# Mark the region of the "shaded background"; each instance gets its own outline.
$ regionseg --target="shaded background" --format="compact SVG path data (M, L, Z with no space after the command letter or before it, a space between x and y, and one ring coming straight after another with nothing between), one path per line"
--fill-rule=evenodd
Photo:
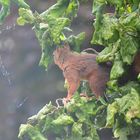
M32 32L31 26L25 26L21 27L16 25L17 11L17 7L14 5L12 5L11 10L11 14L6 20L3 26L0 27L0 140L17 140L18 129L21 123L25 123L27 118L37 113L45 104L49 103L50 99L55 105L55 99L66 96L66 91L63 86L64 82L64 79L61 72L58 67L53 64L49 67L47 73L44 68L38 65L40 59L41 53L40 47L38 42L33 31ZM78 18L75 19L72 24L73 34L77 34L83 31L87 32L86 33L86 40L83 45L83 48L89 47L93 29L92 25L93 21L93 17L91 12L92 6L92 0L87 3L82 5L81 4L78 14ZM33 10L37 10L38 12L42 12L48 7L56 2L56 0L29 0L28 2L32 7ZM102 140L111 140L111 137L109 137L109 131L103 133Z

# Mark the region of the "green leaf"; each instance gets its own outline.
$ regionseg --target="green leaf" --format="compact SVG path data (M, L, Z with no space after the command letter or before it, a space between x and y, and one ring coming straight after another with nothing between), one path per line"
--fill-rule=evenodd
M68 43L69 41L70 46L72 46L73 50L77 52L80 52L80 48L85 39L85 32L83 32L81 33L76 36L72 35L67 38Z
M22 26L26 24L26 20L24 18L20 17L18 18L17 19L17 24Z
M23 0L11 0L14 2L17 4L18 4L18 6L22 8L29 9L31 7Z
M116 32L116 31L118 27L118 19L115 17L109 15L109 14L105 14L104 13L102 22L103 24L101 28L102 32L101 30L102 34L102 36L104 40L108 40L112 38L114 36L116 36L117 39L115 40L114 38L113 41L115 42L119 37L117 33Z
M119 23L120 21L121 27L122 25L125 30L126 30L126 29L130 31L135 31L136 33L136 29L140 29L139 28L140 23L139 25L140 16L140 12L137 10L128 14L123 14L120 18Z
M52 121L52 124L57 125L65 125L63 126L67 125L75 123L74 122L74 121L72 117L65 114L60 115L57 119L56 119Z
M0 4L2 5L0 12L0 24L2 24L5 19L10 13L10 0L0 0Z
M77 12L79 7L79 3L78 0L71 0L66 11L66 15L70 17L76 17L77 16Z
M90 140L94 139L95 140L99 140L99 137L97 131L92 124L90 125L91 127L89 136L93 139ZM85 138L85 140L86 140L86 139Z
M95 124L95 128L100 129L104 128L106 124L106 119L107 115L106 108L104 107L106 109L104 109L98 112L100 113L96 114L95 121L94 120ZM104 117L103 118L103 116L104 116Z
M122 61L121 60L120 54L116 54L115 60L112 68L110 74L110 78L111 80L118 79L120 77L121 77L125 70L124 69L124 65Z
M82 123L74 123L72 127L72 133L73 137L77 137L82 138L82 136L83 132L81 131L83 131L82 128Z
M41 57L39 64L39 65L44 66L47 68L50 63L52 63L53 59L53 52L55 48L55 47L52 40L50 36L49 30L48 29L44 30L45 29L40 29L40 25L39 27L37 26L35 26L34 30L39 41L40 42L42 54Z
M118 91L118 87L119 89L118 85L118 81L116 80L111 80L107 82L107 84L108 88L114 90L114 91ZM111 90L111 92L112 92L112 91Z
M48 27L50 34L51 38L53 39L54 43L59 44L61 40L60 41L60 37L62 34L63 29L64 31L64 27L66 27L70 25L70 20L67 18L59 18L55 19L54 17L48 16L48 20L47 18L48 22Z
M128 140L127 134L128 136L129 132L128 133L129 129L126 127L127 128L123 128L117 129L115 130L114 133L115 138L118 138L119 136L119 140Z
M10 0L0 0L0 3L3 5L9 5L10 4Z
M41 58L39 64L41 66L45 66L47 68L48 67L51 62L52 64L53 58L53 54L52 56L54 48L55 47L50 48L52 47L48 45L47 47L46 43L45 41L44 46L46 45L46 47L44 48L42 48L42 53Z
M110 4L116 5L117 7L121 7L123 3L123 1L117 0L108 0L106 1Z
M135 89L132 89L131 91L131 95L130 96L132 97L130 97L132 101L128 101L131 102L127 105L129 105L129 109L126 114L125 117L125 118L128 123L132 123L132 119L136 117L139 118L140 118L140 97L138 93Z
M138 49L138 45L139 47L137 40L136 42L135 38L133 38L130 36L125 36L125 38L122 38L121 44L120 42L121 47L120 51L123 62L129 64L129 65L133 62L134 58L135 55Z
M115 61L111 70L110 77L111 80L116 79L120 77L121 77L124 72L124 67L122 61Z
M100 27L102 27L103 23L102 25L103 14L102 16L104 9L104 4L102 4L100 5L98 6L100 7L96 6L98 7L96 11L95 9L96 16L96 20L94 24L95 29L92 40L91 41L92 44L98 44L103 45L104 43L102 37L102 32Z
M120 87L119 90L121 93L122 94L124 95L130 92L131 91L131 87L132 88L138 91L139 93L140 91L140 87L138 82L134 81L131 81L129 82L123 86Z
M104 0L95 0L93 1L93 5L92 12L94 13L98 12L103 5L104 5L106 1Z
M109 128L113 126L114 124L115 119L115 115L118 111L119 107L117 103L116 102L112 102L114 103L108 105L107 110L107 114L106 123L106 127L110 127Z
M119 56L116 57L118 49L119 51L120 45L120 40L119 40L113 44L112 43L102 51L98 54L97 59L96 57L97 62L102 63L103 62L114 61L114 59L120 60L121 59L117 57Z
M30 24L34 23L34 21L35 19L33 14L31 10L23 8L20 8L19 11L19 15L20 17L18 19L18 23L22 25L24 19L24 23L30 23ZM22 18L22 23L21 21ZM24 24L23 23L23 25L24 25Z
M45 105L37 114L37 117L40 118L42 116L40 115L45 115L51 112L57 108L51 104L51 101L50 103Z
M25 125L27 124L24 125L23 123L20 127L20 132L18 136L18 138L23 139L26 133L28 136L29 137L33 140L46 140L48 139L44 137L39 131L39 130L29 124Z
M55 18L62 17L64 15L67 8L69 6L70 0L58 0L57 3L52 6L47 10L40 15L44 18L46 17L47 19L47 16L51 16Z
M99 14L100 15L96 14L99 16L96 16L97 18L94 25L95 29L95 31L92 39L91 42L92 43L103 45L104 45L115 42L119 39L118 23L118 19L114 16L109 15L111 14L103 14L102 16ZM107 44L106 42L107 40Z
M128 123L132 123L132 119L135 118L140 118L140 97L138 93L135 89L131 88L131 89L130 93L129 93L121 98L117 98L113 103L108 105L107 110L107 121L106 125L107 127L111 127L113 126L115 122L114 123L116 113L120 114L118 115L123 115L125 119L126 122Z

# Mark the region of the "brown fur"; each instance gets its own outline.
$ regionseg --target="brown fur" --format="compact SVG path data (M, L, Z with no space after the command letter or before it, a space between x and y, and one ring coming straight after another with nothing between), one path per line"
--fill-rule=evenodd
M99 65L96 61L96 54L91 54L87 53L81 54L70 51L69 47L68 46L64 46L66 47L56 49L53 54L54 56L54 61L59 67L63 72L63 74L68 83L69 86L67 95L66 100L70 100L73 94L75 93L79 86L81 80L87 80L92 91L95 94L96 98L99 98L99 96L102 96L105 90L106 86L106 84L109 79L110 68L109 68L105 65Z
M139 74L140 72L140 52L138 52L135 57L134 60L133 65L133 69L136 74Z

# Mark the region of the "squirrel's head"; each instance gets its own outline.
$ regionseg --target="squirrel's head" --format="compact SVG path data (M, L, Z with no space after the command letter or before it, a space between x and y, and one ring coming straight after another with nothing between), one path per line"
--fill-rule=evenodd
M54 62L57 64L62 62L60 61L64 61L61 59L64 59L64 56L65 58L70 51L70 48L68 44L65 44L67 45L64 45L64 47L55 48L57 49L53 52L54 60Z

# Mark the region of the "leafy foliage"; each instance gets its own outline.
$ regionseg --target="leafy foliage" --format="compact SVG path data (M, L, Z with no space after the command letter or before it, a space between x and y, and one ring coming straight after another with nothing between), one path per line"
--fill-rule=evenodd
M10 4L11 4L10 0L0 0L0 4L2 5L0 12L0 23L2 24L5 19L10 13ZM18 7L20 7L28 9L31 7L23 1L25 0L11 0L14 2L20 6Z
M139 102L140 104L140 91L139 87L140 85L138 81L132 82L127 82L124 86L120 87L118 83L119 80L122 76L127 75L129 67L133 64L134 57L140 48L139 41L140 41L139 34L140 9L139 4L140 4L138 0L132 1L113 1L109 0L105 1L95 0L93 7L93 13L96 14L96 20L94 24L95 30L91 43L95 44L99 44L107 47L101 52L100 52L96 60L101 63L110 61L113 65L110 74L110 80L108 83L108 87L107 92L109 99L109 103L107 107L107 111L106 126L107 127L113 128L114 136L120 140L127 140L140 139L139 133L140 129L140 125L134 122L140 122L139 110L140 110ZM106 8L109 4L115 7L115 12L110 14L106 12Z
M93 6L93 11L96 15L95 30L93 38L91 42L97 44L103 45L107 47L99 54L99 55L97 59L98 62L105 62L110 61L114 64L111 72L110 77L112 80L117 79L116 80L123 75L126 70L127 65L131 65L134 59L135 54L138 52L139 48L139 27L140 13L138 5L134 9L135 2L128 2L128 3L124 1L118 2L120 1L107 1L108 3L113 5L116 6L116 12L111 14L105 13L104 15L106 3L105 1L99 1L97 0Z
M24 125L21 125L20 129L19 138L29 137L32 139L34 138L30 135L35 132L34 136L35 140L38 140L38 136L42 138L39 140L44 140L44 136L48 140L51 135L55 136L55 139L59 140L60 139L71 140L75 139L92 140L92 139L99 140L99 138L96 130L94 126L95 114L101 115L99 113L99 112L103 112L105 107L103 104L101 108L97 110L95 105L100 105L102 104L94 99L90 100L86 100L85 97L80 97L77 93L74 98L64 107L60 107L58 108L54 106L50 103L45 106L40 110L38 114L28 119L28 123ZM27 129L30 128L32 129Z
M81 140L99 140L97 130L108 128L112 128L114 136L120 140L139 140L140 138L140 82L139 84L140 74L135 81L130 80L123 85L119 86L119 79L128 74L128 68L132 65L135 55L140 49L139 41L140 43L140 4L139 0L99 0L94 0L92 12L96 17L94 24L95 29L91 43L105 46L104 50L100 52L97 58L97 63L111 62L113 66L110 73L110 80L107 84L108 86L106 91L107 101L106 103L102 98L97 101L95 98L87 99L83 97L80 97L78 92L65 107L54 106L50 103L42 108L38 113L38 114L28 119L27 124L22 124L20 128L19 137L20 139L43 140L47 140L53 135L56 140L64 139L65 140L72 140L76 139ZM64 41L69 43L74 50L80 51L80 47L85 38L85 34L81 32L78 36L71 35L66 37L66 32L71 32L70 26L74 17L76 18L79 4L82 0L56 0L58 2L42 13L33 12L27 4L22 0L12 0L19 5L19 17L16 22L20 25L31 24L39 41L42 50L42 54L40 64L45 66L47 68L52 61L52 56L53 50L57 47L62 47ZM0 0L2 7L0 13L0 22L3 22L8 15L10 10L10 0ZM87 84L82 84L80 87L81 91L90 93ZM114 12L109 14L106 10L110 5L114 8Z
M79 6L79 4L78 0L58 0L56 4L52 6L41 14L36 13L38 12L33 13L32 11L28 9L22 8L19 9L19 13L20 17L17 20L18 24L21 25L28 23L33 25L33 30L34 30L39 41L41 46L42 52L41 60L40 61L40 65L44 65L47 68L50 62L51 64L52 60L52 54L54 50L57 47L59 47L63 44L61 43L67 40L68 42L74 39L75 41L74 45L77 45L78 48L80 44L78 40L81 38L83 38L83 34L82 36L74 37L66 37L65 34L66 31L71 31L69 28L73 18L77 15L77 11Z

